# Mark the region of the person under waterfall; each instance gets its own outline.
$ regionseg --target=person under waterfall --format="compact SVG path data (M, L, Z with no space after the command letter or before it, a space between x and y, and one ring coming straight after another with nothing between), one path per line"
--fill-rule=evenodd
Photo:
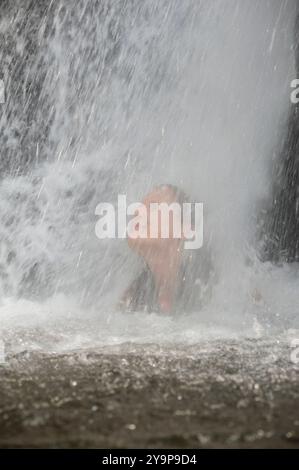
M155 239L150 236L151 217L146 218L147 227L145 227L147 236L141 237L132 236L128 232L128 244L131 250L137 254L140 259L142 266L138 276L125 291L118 306L123 310L128 311L158 312L168 314L175 312L198 310L209 292L211 283L209 281L212 274L212 266L210 252L206 247L188 250L184 248L185 234L191 227L182 227L181 236L177 237L174 232L175 214L169 210L168 221L160 216L156 219L158 224ZM168 204L170 208L173 203L177 203L182 207L184 203L190 203L185 193L176 186L167 184L156 187L145 196L142 202L142 206L149 215L151 204ZM164 223L169 223L169 235L166 239L162 236ZM183 223L182 218L179 223Z

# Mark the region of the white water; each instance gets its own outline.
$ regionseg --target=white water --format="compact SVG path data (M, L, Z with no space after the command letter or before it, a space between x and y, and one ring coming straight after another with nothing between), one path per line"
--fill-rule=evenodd
M1 296L0 313L2 337L9 338L10 348L15 351L35 347L52 351L126 342L195 343L204 338L262 335L278 325L286 329L297 326L299 277L297 266L275 267L258 261L256 236L261 208L270 193L271 184L270 171L274 156L282 142L289 106L290 82L295 76L292 46L296 0L177 0L132 2L116 2L105 14L89 16L79 6L74 17L57 14L55 21L56 31L48 46L53 57L45 84L57 113L51 128L51 139L55 144L46 164L38 163L28 175L4 179L0 184L1 238L0 260L1 270ZM126 315L114 310L117 299L136 271L137 264L122 241L99 241L95 236L95 207L101 201L116 201L118 193L127 193L130 200L139 200L154 184L163 182L178 184L196 200L205 203L205 237L210 241L217 275L211 297L201 311L175 318L142 314ZM76 18L83 18L79 29ZM112 49L112 43L117 44L117 52ZM96 24L95 36L90 32Z

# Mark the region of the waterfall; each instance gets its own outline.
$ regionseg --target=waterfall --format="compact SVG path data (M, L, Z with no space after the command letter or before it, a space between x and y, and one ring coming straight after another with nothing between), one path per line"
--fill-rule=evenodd
M296 12L295 0L130 0L89 0L73 2L54 0L46 6L27 0L5 4L0 22L0 76L5 86L5 103L0 104L1 159L0 164L0 333L14 335L19 329L33 332L26 343L50 348L58 344L63 348L128 341L196 341L205 335L258 334L277 326L286 329L297 325L298 265L276 265L261 260L259 237L271 196L273 167L284 144L290 110L290 83L295 77L294 32ZM124 240L98 240L95 235L95 208L99 202L116 202L118 194L126 194L130 201L137 201L157 183L177 184L205 207L205 242L211 248L215 272L210 296L200 312L173 318L154 314L126 315L114 310L117 300L138 268Z

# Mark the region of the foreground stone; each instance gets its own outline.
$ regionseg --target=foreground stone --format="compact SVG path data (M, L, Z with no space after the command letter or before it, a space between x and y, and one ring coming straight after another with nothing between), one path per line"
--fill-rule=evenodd
M10 358L8 363L0 368L0 447L29 447L72 448L83 447L110 448L155 447L168 448L235 447L239 448L264 447L294 448L299 446L299 369L290 362L288 345L276 340L247 341L238 342L207 343L196 347L169 349L152 346L144 347L123 346L102 351L83 351L60 355L26 354Z

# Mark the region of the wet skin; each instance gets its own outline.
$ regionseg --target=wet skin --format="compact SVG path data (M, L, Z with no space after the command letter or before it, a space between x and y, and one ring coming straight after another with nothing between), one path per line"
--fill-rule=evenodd
M128 235L128 246L135 252L145 261L153 276L157 291L158 304L162 313L169 313L172 308L175 296L177 280L182 257L182 238L175 238L174 233L174 214L170 211L168 220L162 220L161 213L157 219L158 225L155 227L157 235L157 239L150 236L151 230L151 224L155 223L149 216L151 204L156 203L158 204L165 203L169 205L178 201L176 195L173 189L167 186L163 186L155 189L145 196L142 202L143 208L136 213L140 218L140 223L145 220L143 217L145 210L147 217L147 227L142 227L145 229L146 237L140 237L134 238ZM169 223L169 238L162 238L163 228L163 223ZM139 229L139 222L136 222L136 229Z

